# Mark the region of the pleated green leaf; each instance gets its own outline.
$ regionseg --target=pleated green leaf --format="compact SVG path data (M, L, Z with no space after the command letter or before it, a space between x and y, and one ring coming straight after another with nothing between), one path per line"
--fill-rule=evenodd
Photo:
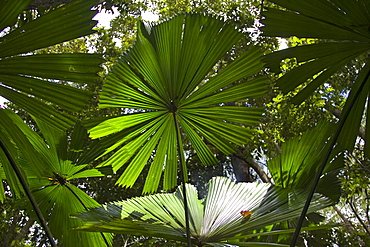
M353 60L364 61L357 80L352 84L350 95L346 102L342 116L349 115L347 119L340 119L346 122L339 138L341 147L352 151L365 107L365 103L368 98L369 89L368 74L369 69L367 61L363 59L370 49L370 35L369 31L370 21L369 13L370 5L369 0L350 0L346 1L338 0L316 0L312 1L298 0L278 0L273 1L287 10L280 10L272 8L262 14L266 17L261 21L264 25L262 29L263 33L268 36L286 37L295 36L302 38L318 38L320 43L293 47L266 55L263 60L273 72L280 73L280 62L286 58L296 58L299 65L286 73L276 81L277 85L286 93L305 85L293 99L293 103L300 103L310 96L321 84L328 83L334 74ZM365 152L369 153L370 148L365 145ZM368 133L365 143L369 143Z
M282 244L272 243L254 242L233 242L235 243L230 242L229 245L224 245L227 246L234 245L238 246L249 247L268 247L272 246L281 247L288 247L291 245Z
M216 177L210 180L207 196L203 199L198 199L198 195L194 186L187 184L187 198L189 206L190 230L193 244L202 245L222 246L222 243L237 236L238 239L242 239L257 230L269 225L298 217L305 201L306 193L301 190L286 189L275 187L269 184L247 183L235 183L224 177ZM117 233L161 237L186 242L185 231L185 222L182 187L178 187L174 193L157 194L129 199L124 201L110 203L80 214L76 216L86 224L78 229L84 231L113 232ZM330 200L316 193L310 211L311 212L330 205ZM241 212L251 212L251 217L246 219ZM242 246L253 246L254 242L245 242ZM278 234L273 231L271 234ZM265 235L270 234L266 231ZM265 243L267 247L269 243Z
M63 246L107 246L106 242L111 243L112 238L110 234L74 232L70 229L82 225L80 220L71 218L69 216L90 208L100 206L97 202L81 190L69 182L74 179L79 178L104 176L98 169L87 169L87 165L93 161L101 153L105 150L96 144L97 140L89 144L87 130L80 124L76 124L69 139L65 132L60 131L37 119L36 122L42 134L42 138L27 126L20 117L10 110L0 109L0 118L9 128L0 129L0 137L8 148L13 158L23 173L24 178L28 181L28 185L34 196L53 234ZM19 196L23 191L18 184L18 180L1 150L0 155L0 174L8 183L14 195ZM32 215L30 204L27 208Z
M9 187L12 194L15 198L20 198L24 193L23 189L13 169L7 156L1 147L0 152L0 167L1 179L8 182ZM1 128L0 131L0 137L3 144L6 148L12 157L17 157L18 155L18 151L11 141L8 138L7 132L6 134ZM0 201L2 202L5 200L6 196L4 192L4 184L2 184L1 187L2 194L0 196ZM16 166L20 167L18 160L15 160ZM23 172L24 173L25 172L21 170L21 172Z
M249 238L253 238L263 236L269 236L285 234L289 234L294 233L295 229L285 229L281 230L277 230L256 232L243 236ZM319 230L332 228L340 225L336 224L326 224L325 225L306 227L302 227L302 231L306 231ZM235 236L235 237L230 239L229 244L233 239L237 240L239 237L240 236ZM238 243L243 244L242 242L238 242ZM249 242L244 243L247 244L251 242ZM260 242L258 242L262 244L264 243ZM266 243L264 244L268 244L270 243Z
M0 115L2 122L8 128L2 128L2 133L1 140L7 144L7 149L12 150L12 146L16 148L17 152L12 152L13 159L16 160L20 156L24 159L28 161L29 166L33 171L33 175L38 176L36 177L49 176L52 174L47 168L47 164L50 162L54 162L55 160L47 154L48 149L45 143L43 143L42 138L39 136L28 127L18 115L11 111L6 109L0 109ZM11 183L18 181L15 178ZM18 151L21 153L19 155Z
M362 126L363 114L365 110L366 103L369 99L369 90L370 82L369 78L370 74L370 63L366 63L366 64L359 73L355 83L352 87L352 89L343 108L342 116L348 113L347 119L340 118L342 119L339 121L345 121L341 134L338 141L340 143L341 147L350 150L352 150L357 137L360 126ZM365 137L365 153L370 155L369 151L370 147L366 144L370 143L368 140L369 134L366 128ZM369 115L369 109L366 109L366 115ZM365 124L369 124L368 122Z
M170 189L176 185L178 164L179 155L177 149L184 153L182 144L177 142L177 136L189 139L203 165L211 165L217 162L208 142L226 154L231 154L235 149L235 145L242 145L250 138L252 131L250 127L258 123L263 110L245 106L226 106L227 103L245 101L249 98L262 96L266 91L267 81L265 77L256 78L255 74L262 70L264 65L260 62L262 51L256 47L250 49L218 72L214 73L214 67L222 58L243 36L231 25L211 16L191 14L177 16L157 25L140 23L135 45L115 65L105 81L100 97L100 108L116 107L138 109L136 113L115 117L102 122L89 130L92 138L103 138L102 142L108 144L107 152L115 151L111 157L101 165L111 165L115 172L127 163L127 167L118 181L121 186L132 186L136 179L147 164L149 159L153 159L144 188L144 192L152 192L156 190L163 173L163 189Z
M64 246L94 246L101 247L108 245L104 242L111 243L111 234L89 233L88 234L71 230L75 227L81 226L83 222L69 216L89 208L98 206L100 205L85 193L73 185L69 184L62 186L61 184L47 187L34 193L35 200L39 203L39 207L44 213L48 213L49 217L48 223L51 231L58 240L58 242Z
M10 1L2 0L1 2L2 10L2 14L0 17L0 30L2 30L11 25L14 25L16 21L18 16L32 1L33 0L17 1Z
M335 19L324 18L328 16L324 14L322 16L318 17L311 15L313 13L303 14L301 7L298 13L270 8L265 14L267 18L262 22L267 26L263 30L266 35L273 36L289 37L291 36L326 39L345 40L358 40L367 42L370 36L364 32L364 28L360 33L358 30L351 28L351 22L346 22L345 24L337 23ZM335 8L335 5L328 7L329 1L320 1L316 3L312 2L305 4L307 8L311 10L320 6L322 11L325 11L329 9ZM342 15L344 19L349 17L339 8L335 10L336 14ZM282 1L273 1L280 5L285 5ZM292 1L286 5L288 9L290 9L290 4ZM304 1L296 1L300 4ZM301 28L306 27L308 28Z
M282 144L282 152L268 161L268 167L275 185L284 188L290 188L303 189L311 187L322 161L328 150L329 141L332 136L336 125L329 123L322 122L311 130L307 131L300 137L293 138ZM342 156L334 151L331 156L336 158L332 158L327 164L323 175L319 183L317 190L329 198L334 202L338 201L341 194L341 184L337 176L340 169L344 164Z
M93 1L76 0L25 24L12 28L10 32L5 31L1 37L0 54L0 95L27 111L32 116L42 120L55 128L63 130L67 129L76 121L75 117L65 112L79 112L86 104L93 94L69 85L76 84L92 84L98 79L97 72L100 71L101 58L94 54L58 54L32 55L33 51L93 33L92 27L97 23L91 19L97 11L90 11ZM2 31L10 25L15 25L15 19L28 5L30 1L7 1L1 4L0 10L3 14L0 18L0 25Z
M53 45L66 41L93 33L92 27L97 23L91 18L98 12L89 10L93 6L93 1L85 1L77 0L54 10L30 22L19 27L2 38L2 44L0 48L0 57L7 57L22 54ZM6 9L9 6L1 6Z

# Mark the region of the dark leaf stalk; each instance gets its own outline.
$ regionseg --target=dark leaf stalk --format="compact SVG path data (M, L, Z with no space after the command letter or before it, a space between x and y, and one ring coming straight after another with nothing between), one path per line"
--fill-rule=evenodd
M320 166L307 198L306 202L303 209L300 217L298 221L296 229L293 235L292 240L290 246L293 247L295 246L305 217L316 189L322 174L334 148L336 144L342 129L347 120L351 110L355 104L356 101L370 76L370 70L369 70L357 91L355 93L353 100L349 102L349 106L347 111L343 113L342 119L339 121L337 129L330 144L328 151Z
M189 216L189 209L187 200L186 185L186 179L185 172L183 166L183 154L179 146L180 142L179 131L177 123L175 111L172 112L174 118L174 122L175 128L177 132L176 137L177 146L177 150L179 158L179 163L181 175L182 184L183 192L183 197L185 216L186 229L187 247L191 247L191 237L190 233ZM173 106L175 104L171 103L173 110L177 109Z
M38 218L40 223L44 230L47 236L52 247L57 247L57 244L56 244L51 232L41 211L37 204L37 203L32 194L28 186L26 181L23 177L20 171L11 155L6 147L2 141L0 139L0 146L3 151L8 159L16 175L22 186L22 187L26 194Z

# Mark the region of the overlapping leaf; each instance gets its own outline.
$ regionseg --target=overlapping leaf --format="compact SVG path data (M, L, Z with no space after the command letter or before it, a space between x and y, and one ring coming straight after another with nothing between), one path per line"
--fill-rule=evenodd
M98 233L90 234L75 232L70 229L74 227L81 226L82 222L76 219L71 219L69 216L90 208L99 206L99 204L80 189L70 183L70 180L75 178L103 176L102 173L95 169L86 169L86 166L98 156L104 152L104 148L99 148L95 142L89 144L87 131L79 123L75 126L69 143L65 132L59 131L38 120L38 125L42 133L45 140L41 138L38 134L32 131L16 114L9 110L0 109L0 114L1 118L10 128L0 130L0 138L7 141L5 143L11 153L18 166L22 169L24 178L28 181L30 190L31 190L43 214L48 221L48 224L53 234L63 246L106 246L106 242L111 242L111 238L110 234L102 234ZM22 190L18 186L17 179L3 154L0 153L0 163L3 167L0 170L0 176L7 180L13 193L17 196L21 195ZM93 154L90 150L94 150Z
M268 161L268 167L275 185L284 188L290 188L303 189L310 188L313 182L324 157L328 151L330 139L332 136L336 125L329 123L322 122L311 130L307 131L300 137L293 138L282 144L282 152ZM344 163L342 157L337 150L330 155L332 157L326 166L324 173L319 183L317 191L331 199L334 203L338 201L341 193L341 184L337 176Z
M240 183L236 184L227 178L217 177L210 180L208 192L205 199L199 200L195 186L187 184L187 194L189 207L190 227L193 244L206 244L222 246L229 239L238 245L236 239L243 239L252 237L253 230L257 230L269 225L298 217L305 200L306 194L302 190L282 189L268 184L248 183ZM158 194L129 199L125 201L111 203L78 215L86 224L79 230L90 231L97 231L161 237L186 242L185 231L185 222L182 187L179 187L174 193ZM311 212L327 206L331 201L317 193L310 208ZM252 213L249 219L243 217L241 211L248 211ZM240 246L257 246L259 243L245 242ZM263 243L267 246L275 246L275 243Z
M29 54L36 50L93 33L92 27L97 23L91 19L97 11L91 11L92 1L76 0L23 25L16 25L16 17L33 1L3 1L0 8L2 15L0 19L0 26L2 33L0 40L0 95L22 108L32 115L59 129L67 129L77 120L65 111L80 111L91 96L89 92L77 89L67 85L72 83L85 84L92 84L97 78L96 73L100 70L99 65L101 61L98 55L88 54L58 54L36 55ZM66 85L59 84L60 81L64 81Z
M21 160L27 159L29 160L28 164L33 168L33 173L39 177L46 176L50 176L51 174L48 170L46 164L46 158L41 153L37 151L32 143L32 140L41 141L41 138L34 132L15 114L9 110L0 109L0 116L2 124L8 128L0 128L0 138L3 143L25 177L26 175L21 166ZM0 149L0 160L4 175L3 173L4 179L8 182L14 196L18 198L23 194L23 190L15 173L3 149ZM16 159L20 156L19 153L20 148L24 153L22 156L23 159ZM40 145L39 150L45 148L45 145ZM4 200L4 194L1 194L0 199ZM46 152L46 149L42 150ZM13 144L17 143L17 145Z
M100 108L116 107L137 109L136 113L120 116L106 120L90 130L91 136L95 138L108 136L104 142L111 144L107 151L116 150L109 160L101 165L112 165L115 172L126 163L130 163L118 181L122 186L132 186L150 158L152 161L146 181L144 192L156 191L164 170L164 188L168 189L176 186L178 153L177 148L183 153L182 144L177 142L184 134L189 139L202 163L208 165L218 162L206 141L227 155L235 150L235 144L242 145L251 136L251 130L245 125L254 125L260 117L262 110L250 107L227 106L226 103L244 101L249 97L255 97L263 95L266 89L266 79L262 77L249 79L262 69L261 52L258 48L251 48L216 74L214 70L216 65L242 36L232 25L212 17L194 14L181 15L155 26L140 23L136 43L133 47L114 67L107 78L100 96Z
M365 108L365 103L369 93L369 80L370 68L367 62L366 54L370 49L370 35L369 31L370 21L369 11L370 7L370 1L366 0L316 0L312 1L298 0L274 0L273 2L287 9L286 10L270 9L264 13L265 19L261 21L266 26L262 27L264 35L284 37L296 36L302 38L316 38L321 39L320 43L289 48L270 54L265 57L266 66L271 68L273 72L280 72L279 64L285 58L295 57L299 63L299 66L289 71L275 83L286 93L305 83L309 82L298 94L294 99L295 103L300 103L310 95L317 87L326 82L330 82L331 76L348 63L355 59L365 61L356 81L352 85L350 95L344 108L343 115L349 113L348 120L344 126L339 141L343 147L352 150ZM369 145L366 145L366 153L370 150ZM369 119L369 111L366 118ZM366 139L368 143L368 133Z

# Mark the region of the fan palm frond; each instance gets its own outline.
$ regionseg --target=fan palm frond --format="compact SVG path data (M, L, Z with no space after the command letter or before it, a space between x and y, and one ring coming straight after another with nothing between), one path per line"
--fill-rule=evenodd
M294 47L272 53L265 57L266 66L276 73L280 73L280 62L286 58L297 58L298 66L289 71L276 81L277 85L286 93L299 87L304 86L295 97L293 101L298 104L308 97L321 85L325 83L330 83L330 78L343 67L352 61L357 60L361 64L356 81L350 83L350 93L343 110L341 121L346 121L338 139L343 148L352 150L355 142L365 109L368 119L370 114L365 105L368 100L370 67L368 62L367 54L370 49L370 35L369 31L370 21L369 13L370 7L370 2L366 0L350 0L346 1L338 0L292 1L278 0L273 2L281 6L286 10L271 8L262 14L266 17L262 22L265 26L261 28L265 35L283 37L296 36L300 38L317 38L320 42L313 44ZM368 154L370 149L369 145L365 145L365 150ZM365 138L368 144L369 135L367 132ZM370 124L368 120L366 125Z
M3 1L0 8L2 15L0 19L0 30L2 31L0 41L0 95L25 110L31 115L59 129L66 129L76 122L76 118L69 113L79 111L84 107L92 95L87 91L68 86L74 83L81 85L94 83L98 78L97 73L100 69L99 65L102 61L99 55L93 54L32 54L36 50L93 33L92 27L97 23L91 19L97 12L89 10L95 1L76 0L25 24L15 24L17 16L33 1ZM63 86L60 81L66 82Z
M282 152L278 155L267 161L268 167L275 185L284 188L288 188L305 189L311 187L323 159L328 151L330 139L333 135L335 129L335 125L331 123L321 122L314 128L306 132L300 137L293 138L282 144ZM323 175L320 180L317 191L331 199L333 203L338 201L341 194L341 183L337 176L340 170L344 166L343 157L337 148L332 154L330 161L326 166Z
M98 146L96 142L89 143L88 138L88 134L81 124L76 124L69 140L66 133L55 129L47 124L43 123L38 119L37 122L42 134L45 139L41 138L38 134L31 130L16 114L9 110L0 109L0 116L10 128L0 131L0 139L9 140L6 144L11 147L13 157L19 157L15 159L17 164L22 170L23 176L28 182L28 186L32 192L33 196L47 221L49 227L53 234L63 246L105 246L111 242L111 235L97 233L91 234L79 233L70 229L76 227L83 225L80 220L70 218L70 215L86 210L89 208L100 206L97 202L84 192L70 182L75 178L94 177L100 177L104 175L96 169L88 169L87 165L104 152L104 148ZM16 191L18 197L22 195L22 190L18 184L18 180L10 166L6 163L7 159L2 155L0 155L6 181L8 182L12 191ZM30 206L28 212L32 214L32 210ZM94 149L94 153L90 152Z
M243 145L253 132L248 126L256 124L261 116L262 109L245 106L227 105L228 103L244 101L251 97L262 96L266 91L266 78L253 76L264 67L260 61L262 53L259 48L253 47L216 73L217 64L242 36L232 25L213 17L195 14L188 14L175 17L158 25L148 25L140 22L135 45L113 68L104 84L100 97L100 108L116 107L138 109L135 113L114 117L102 122L90 130L91 137L96 138L106 137L106 142L111 144L107 152L115 150L114 155L101 165L112 165L115 172L128 162L128 165L117 183L123 186L132 186L150 158L152 160L143 192L151 192L157 189L163 172L164 174L163 185L164 189L173 188L177 183L177 162L184 152L180 138L185 135L190 141L203 165L215 164L217 161L207 142L225 154L229 154L235 151L235 145Z
M283 189L269 184L247 183L235 183L224 177L215 177L209 181L208 193L204 199L198 199L197 191L194 186L187 184L187 198L189 207L190 229L193 244L200 245L204 244L217 246L227 246L228 240L236 245L235 239L248 239L253 232L269 225L298 217L307 195L303 190ZM112 232L117 233L161 237L186 242L185 229L185 223L182 187L179 186L174 193L166 193L134 198L123 201L110 203L80 214L76 216L87 223L78 229L85 231ZM316 194L310 208L310 212L326 207L332 202L321 194ZM239 246L257 246L263 244L267 246L274 246L274 243L261 243L245 242Z

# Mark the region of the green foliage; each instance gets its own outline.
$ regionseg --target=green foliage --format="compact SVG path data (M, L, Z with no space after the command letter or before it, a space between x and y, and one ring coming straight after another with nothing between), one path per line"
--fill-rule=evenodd
M311 187L314 179L321 164L321 162L328 151L328 141L333 134L334 124L332 124L321 122L318 126L306 132L300 137L292 138L281 146L282 152L267 162L273 180L275 185L285 188L289 188L306 189ZM317 191L331 199L332 199L333 203L338 202L341 192L340 180L336 177L343 166L343 157L338 153L332 153L332 160L328 163L318 186Z
M265 35L285 37L296 36L289 39L293 47L267 55L264 60L272 72L279 73L283 70L288 72L275 81L285 94L289 93L294 95L292 102L297 104L301 103L313 94L322 93L323 88L334 93L327 94L323 97L325 101L324 107L340 119L338 126L340 132L337 148L346 149L351 153L354 148L357 137L361 136L365 142L360 144L361 147L364 143L365 154L368 155L368 137L367 128L369 123L368 100L369 66L367 62L370 37L368 28L370 24L370 20L367 14L370 6L369 1L280 1L273 1L283 7L279 9L275 8L268 9L264 14L266 18L262 21L265 25L262 29ZM356 217L351 217L347 209L346 216L337 212L345 223L352 236L356 234L356 230L351 229L350 220L364 223L358 212L364 211L352 208ZM316 246L325 243L311 239L310 243ZM342 185L357 184L354 179L350 179ZM364 238L355 237L360 245L364 245ZM289 61L288 67L285 60L282 66L280 62L287 58L295 58ZM333 235L343 236L340 231L332 231ZM363 186L367 186L362 181L356 181ZM344 171L351 171L350 165ZM364 175L363 179L368 180L368 176ZM344 199L348 200L348 193ZM366 130L361 127L366 126ZM337 110L343 107L343 110Z
M16 204L15 200L11 198L5 198L7 199L0 203L0 213L1 211L0 217L1 221L0 222L0 244L3 246L11 246L10 243L14 244L13 246L18 243L22 243L24 239L28 239L27 234L28 234L27 227L33 224L34 220L30 219L22 210L19 210L19 208ZM20 244L19 244L19 246L25 246Z
M93 2L78 0L59 8L55 9L40 17L21 25L15 22L17 17L31 1L7 1L1 7L2 17L0 21L0 29L2 33L0 50L1 64L1 80L0 95L27 111L31 115L38 118L59 129L66 129L75 122L75 118L67 112L81 110L91 96L89 92L75 89L67 85L57 84L60 80L85 84L93 83L97 78L98 66L101 62L99 56L90 54L63 54L33 55L29 52L59 43L93 33L92 27L97 23L91 19L97 12L89 10Z
M69 138L67 138L66 133L52 128L38 120L37 122L44 139L34 132L14 113L8 110L1 109L0 115L7 125L12 127L7 129L7 132L0 136L2 140L8 140L15 145L19 152L13 153L13 157L19 157L16 161L18 166L22 168L24 173L24 177L28 178L29 187L33 194L43 214L48 216L48 223L51 230L58 239L58 241L66 246L104 246L105 242L109 242L111 237L108 233L104 237L100 234L83 234L70 230L82 224L79 220L69 218L70 215L92 207L96 207L100 205L85 193L70 183L70 180L83 177L91 177L104 176L101 172L96 169L86 169L88 164L104 151L97 142L92 142L86 145L88 135L85 129L79 124L75 125L74 129ZM19 195L20 191L14 191L17 186L17 179L14 177L7 177L14 195ZM2 159L3 161L2 165L7 168L6 159ZM30 207L27 207L29 213L32 211ZM25 199L26 205L29 200ZM11 168L6 169L11 171Z
M368 30L370 20L367 13L370 7L370 3L366 0L359 3L355 1L284 1L273 1L290 11L271 8L263 14L266 18L262 21L265 25L262 29L265 35L285 37L294 36L301 38L315 38L320 39L319 43L298 46L279 51L268 55L264 60L273 72L280 72L280 63L283 59L293 57L297 59L299 66L291 70L275 82L286 94L302 84L306 85L294 98L294 103L300 103L310 95L321 85L328 82L333 75L352 60L364 57L369 48L370 36ZM346 121L338 141L344 148L352 150L362 118L368 94L368 85L369 66L365 61L362 65L363 69L359 72L356 82L351 85L351 91L344 109L346 118L341 121Z
M284 95L272 87L265 92L266 79L252 79L265 73L259 60L261 53L249 46L258 43L266 54L276 47L278 39L258 35L261 1L154 1L110 0L100 3L108 9L118 6L121 15L113 21L110 29L98 28L95 35L58 44L69 39L92 33L94 11L88 9L94 3L89 1L75 1L68 5L57 7L54 11L22 12L31 1L4 1L0 23L4 27L0 44L1 65L0 94L16 104L11 106L31 127L32 131L12 112L1 111L0 139L5 143L30 185L56 236L66 245L76 246L77 239L89 246L104 244L101 234L94 235L98 240L90 239L80 232L73 233L68 228L82 225L80 221L68 216L98 205L91 197L101 203L113 200L120 200L138 195L145 183L144 192L155 191L157 187L167 189L177 184L177 160L183 159L176 149L181 146L192 183L204 190L203 182L214 174L223 174L226 165L233 152L242 146L241 158L257 153L254 160L267 163L270 174L278 187L304 190L287 195L278 189L262 202L267 205L254 209L249 220L242 219L240 212L234 210L238 221L246 220L240 227L251 227L248 231L229 240L228 245L251 246L267 246L285 246L295 225L293 214L285 215L278 205L287 199L297 199L302 204L326 147L330 125L322 124L301 136L306 130L315 126L322 119L333 119L330 112L341 110L350 91L350 96L344 109L351 114L340 143L351 151L359 126L365 127L362 115L368 95L368 66L364 66L367 62L369 20L367 15L368 1L274 1L283 7L267 10L263 30L268 35L290 37L289 44L292 48L267 55L264 60L276 75L271 77L283 91ZM302 233L301 245L305 241L311 246L364 245L368 239L364 225L368 224L368 162L359 143L359 157L351 156L342 174L343 197L340 201L355 229L339 228L328 230L323 225L320 231ZM157 229L150 221L157 220L157 211L152 215L141 207L142 217L121 221L121 215L109 219L119 226L130 223L132 234L148 234L152 237L120 235L126 242L116 242L117 247L128 243L138 246L181 246L185 229L181 201L181 188L174 193L162 197L174 197L177 217L170 214L168 220L179 227L170 227L167 221ZM231 29L228 24L198 15L199 24L177 17L171 20L195 28L191 31L165 22L157 26L137 24L142 11L147 10L150 3L158 4L152 8L164 20L185 12L216 15L236 27L243 35ZM1 229L9 229L9 235L28 229L26 217L33 216L32 209L20 216L12 209L19 210L4 195L4 188L0 186L6 221L1 224ZM325 199L325 206L339 199L339 187L336 175L342 164L340 159L332 159L325 172L318 191L332 199ZM6 181L6 193L14 199L23 196L23 190L2 151L0 151L0 179ZM103 61L97 55L85 54L90 51L104 53L106 72L119 60L109 75L100 98L101 109L97 109L97 97L90 97L101 88L97 65ZM154 210L152 198L162 198L161 194L111 204L101 211L114 209L115 204L130 205L120 211L130 214L132 203L141 202ZM75 123L76 117L87 119L95 137L102 137L102 144L109 149L105 154L97 140L89 140L83 127L79 123L65 134L65 129ZM228 195L206 195L215 206L229 206ZM317 229L322 219L316 214L308 214L306 230ZM262 221L264 215L271 215L265 221L280 217L283 221L272 225L252 227L252 223ZM210 36L223 33L231 34L228 45ZM212 239L236 221L220 217L225 220ZM194 241L199 243L199 217L194 217L198 227L192 226ZM251 106L266 108L262 122L256 126L261 110L251 110ZM115 174L105 177L101 175L110 164L114 165ZM190 35L185 46L179 42L183 29ZM168 233L174 230L181 235L182 241L172 240ZM139 38L134 47L118 60L119 56L133 44L137 30ZM34 243L44 244L43 235L35 232ZM131 187L137 178L136 185L130 189L113 186L115 182ZM249 95L242 90L256 85L254 92ZM224 246L223 238L218 238L223 243L207 242L212 246ZM109 165L95 170L90 163L98 164ZM193 192L193 204L199 206L200 201ZM37 123L24 116L29 113L37 119ZM255 66L253 71L243 71L250 65ZM166 204L161 209L167 213L170 206ZM245 98L263 94L261 99ZM24 244L15 238L11 244ZM204 232L211 233L210 228L204 227ZM333 218L335 224L343 219ZM189 190L196 191L193 186L188 185ZM159 235L155 231L164 226ZM91 105L84 107L89 98ZM171 36L176 29L178 35ZM159 239L160 235L170 239ZM12 223L17 223L14 231Z
M240 243L241 239L246 239L259 236L252 231L268 225L297 217L305 200L306 194L302 191L296 191L289 189L281 189L268 184L250 183L240 183L236 184L223 177L215 177L209 182L208 193L204 199L198 199L198 195L194 186L187 184L187 198L189 205L190 229L193 243L198 246L207 245L228 246L227 243L236 244L240 246L274 246L274 243L260 243L250 242ZM153 236L186 242L185 231L185 223L182 187L178 187L174 193L166 193L134 198L124 201L111 203L78 215L80 219L86 221L86 225L79 228L81 230L111 232L135 235ZM310 210L313 211L328 205L329 200L317 194ZM266 232L260 235L281 234L287 231L282 231L276 232ZM248 216L243 216L242 212L248 212Z
M241 145L251 136L252 130L244 125L254 125L260 117L263 110L249 107L227 106L228 102L242 101L247 98L261 96L265 92L266 80L262 77L238 82L242 79L251 76L262 69L262 65L259 61L261 53L258 48L251 48L215 75L208 76L213 67L241 36L232 26L212 17L191 14L193 15L181 15L155 26L146 26L142 23L139 30L136 44L115 66L105 82L100 98L100 108L120 107L137 109L141 111L105 120L90 130L92 138L108 136L103 143L111 143L108 152L118 149L102 166L111 164L115 172L126 162L131 161L118 182L125 186L132 186L155 149L157 150L150 167L143 192L156 191L165 163L163 189L170 189L176 185L177 169L177 161L184 152L182 143L178 141L185 135L189 139L203 164L211 165L217 162L205 139L226 155L235 151L233 144ZM242 127L232 123L241 123ZM183 134L179 134L180 129Z
M227 54L224 58L226 62L230 62L233 55L237 56L247 50L249 45L253 44L261 46L267 51L271 51L276 49L278 44L277 39L260 35L259 28L261 24L259 23L261 7L261 0L255 0L244 1L224 0L202 1L184 0L180 1L168 0L160 0L162 1L152 0L153 4L152 11L160 16L160 20L166 20L180 14L189 13L194 13L218 16L224 20L233 23L238 29L238 30L244 34L243 38L236 44L232 53ZM264 6L269 5L269 3L265 1Z

